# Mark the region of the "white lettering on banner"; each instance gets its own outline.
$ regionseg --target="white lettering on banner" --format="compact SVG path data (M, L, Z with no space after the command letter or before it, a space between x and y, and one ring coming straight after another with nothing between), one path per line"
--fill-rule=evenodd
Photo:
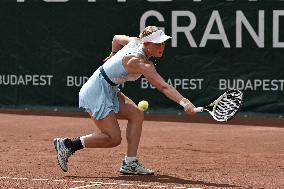
M284 48L284 42L280 42L279 39L279 18L280 16L284 16L284 10L274 10L273 13L273 35L274 33L273 38L273 47L276 48Z
M257 32L255 32L242 11L237 11L236 14L237 14L236 19L236 47L240 48L241 46L242 48L242 26L244 25L249 33L252 37L256 43L258 47L263 48L264 48L264 11L262 10L260 11L259 12L259 22L258 20L259 25L258 29L259 33L258 37L256 33Z
M198 25L203 30L204 24L199 24L195 14L193 12L186 10L171 10L171 27L169 28L162 27L163 23L168 25L170 21L165 19L164 15L160 12L156 10L148 10L141 15L140 20L140 32L145 28L148 18L155 17L157 20L159 27L166 32L171 28L172 35L171 44L172 47L178 47L178 36L185 35L187 41L191 47L196 48L198 47L205 48L208 42L213 40L222 42L222 46L225 48L232 48L227 36L228 32L224 26L223 21L227 21L228 16L224 17L223 20L218 10L212 10L210 17L202 34L202 39L194 39L192 34ZM247 32L256 44L257 48L265 48L265 41L271 41L269 40L265 40L265 31L273 31L266 33L273 36L268 36L268 38L273 40L270 45L274 48L284 48L284 41L280 41L280 29L284 28L280 26L280 17L284 17L284 10L273 10L271 14L269 11L269 18L267 18L268 22L265 22L265 10L260 10L256 11L258 20L257 26L253 28L250 22L253 22L246 17L245 13L241 10L236 10L235 12L231 12L232 15L235 14L235 48L243 48L243 33ZM156 3L161 3L174 2L174 0L144 0L145 2ZM69 2L72 0L37 0L44 2ZM182 26L177 25L182 17L189 18L188 24L183 22ZM99 2L104 3L104 0L81 0L84 2ZM130 2L130 0L116 0L117 3L125 3ZM219 33L213 33L213 29L216 24ZM190 0L194 3L201 3L202 0ZM16 0L20 3L26 2L32 0ZM247 0L249 3L253 3L258 0ZM233 0L224 0L224 2L232 3ZM210 14L210 10L205 14ZM232 27L229 24L230 31ZM200 40L199 44L195 43ZM271 18L270 13L272 16L272 21ZM202 17L202 23L204 20ZM279 0L280 2L284 0Z
M12 86L17 85L24 85L41 86L51 86L51 81L53 77L53 75L16 75L13 74L9 75L0 75L0 85Z
M201 90L202 88L202 81L203 83L204 79L193 79L183 78L181 79L177 78L171 79L169 78L166 82L170 85L174 87L175 88L179 88L179 87L183 90L191 89L192 90ZM152 88L150 89L155 89L155 87L148 82L145 78L141 78L141 88L143 89Z
M72 87L74 86L79 87L83 86L84 82L85 84L89 78L90 77L84 76L67 76L66 79L66 86L68 87Z
M172 11L172 47L177 47L177 34L182 32L183 33L184 33L191 47L197 47L197 45L191 33L191 31L195 28L196 24L196 19L195 15L191 12L189 11ZM187 26L178 26L178 17L186 17L190 18L190 24Z
M258 90L269 91L283 91L284 89L284 80L272 79L254 79L250 80L234 79L219 79L219 89L222 90L234 89L243 90L249 90L254 91Z
M215 40L222 40L223 44L225 48L229 48L230 46L225 32L224 27L222 23L220 15L218 11L213 11L208 23L205 31L200 44L200 47L205 47L206 43L208 39ZM213 25L215 21L216 21L218 29L220 33L218 34L212 34L210 33L213 27Z
M203 48L207 46L206 45L208 40L220 40L223 44L223 48L231 48L220 14L218 10L212 11L210 18L203 34L199 46L196 42L192 34L197 25L197 19L194 13L190 11L185 10L181 10L177 11L171 11L172 26L171 24L172 36L171 43L172 47L178 47L178 34L184 34L190 46L194 48L199 47ZM251 37L259 48L265 48L265 10L258 10L258 31L256 32L245 15L243 11L238 10L235 14L236 14L236 38L235 36L236 44L236 48L243 48L243 40L242 36L244 28L247 30ZM280 31L278 31L284 27L279 27L280 21L279 23L280 16L284 16L284 10L274 10L272 14L273 14L273 19L272 26L273 31L271 34L273 39L272 46L275 48L284 48L284 42L280 42L279 35ZM168 22L161 13L155 10L147 11L142 15L140 21L140 30L142 31L146 24L148 18L153 16L157 18L159 22ZM183 17L189 18L189 25L178 26L178 20ZM213 25L216 23L219 33L214 35L212 32ZM164 30L166 28L161 28Z
M141 16L140 21L140 32L142 32L146 26L146 22L147 18L153 16L157 18L159 22L163 22L165 21L164 18L160 12L152 10L146 12ZM164 28L160 27L159 28L159 29L164 30Z

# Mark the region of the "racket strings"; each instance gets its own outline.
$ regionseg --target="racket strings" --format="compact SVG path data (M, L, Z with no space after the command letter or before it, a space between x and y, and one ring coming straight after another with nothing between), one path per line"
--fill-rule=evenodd
M232 90L231 91L227 91L224 95L221 96L215 104L213 111L214 116L219 120L227 121L228 120L232 118L238 111L242 103L242 91Z

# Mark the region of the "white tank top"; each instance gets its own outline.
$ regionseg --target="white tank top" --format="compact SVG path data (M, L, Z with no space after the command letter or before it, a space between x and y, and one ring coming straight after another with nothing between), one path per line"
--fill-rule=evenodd
M102 66L105 71L106 74L113 83L117 84L121 84L127 81L134 81L141 77L141 74L128 74L123 65L123 58L127 55L142 55L146 57L146 56L143 50L143 45L144 44L131 42L125 46L112 57L105 62Z

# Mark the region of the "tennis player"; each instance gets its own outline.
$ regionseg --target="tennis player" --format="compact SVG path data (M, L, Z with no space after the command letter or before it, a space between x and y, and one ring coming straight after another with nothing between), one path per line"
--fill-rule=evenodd
M79 137L74 139L64 138L54 138L54 144L57 154L58 163L64 172L68 172L67 159L78 150L85 148L109 148L117 146L121 143L121 131L117 119L120 116L128 120L126 132L127 145L127 153L121 164L120 171L123 174L128 174L149 175L154 174L154 171L146 168L137 160L137 152L141 135L142 125L144 118L144 113L138 109L136 104L119 90L118 85L128 81L132 81L136 80L142 75L156 88L170 99L184 107L184 111L189 115L193 115L195 106L186 98L181 95L175 88L166 83L162 77L157 72L154 65L149 59L151 57L162 57L165 46L165 41L172 37L166 35L163 31L154 26L147 26L144 30L138 37L131 37L123 35L115 35L112 42L112 51L109 56L105 59L105 63L97 69L89 79L82 87L79 94L79 107L85 108L101 132Z

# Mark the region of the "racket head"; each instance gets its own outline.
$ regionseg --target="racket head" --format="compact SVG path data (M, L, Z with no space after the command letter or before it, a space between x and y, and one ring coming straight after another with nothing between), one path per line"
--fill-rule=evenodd
M239 90L234 90L229 90L227 91L223 94L216 100L212 103L210 104L211 106L211 110L208 110L208 111L215 120L221 122L225 122L231 120L239 111L243 102L243 93Z

